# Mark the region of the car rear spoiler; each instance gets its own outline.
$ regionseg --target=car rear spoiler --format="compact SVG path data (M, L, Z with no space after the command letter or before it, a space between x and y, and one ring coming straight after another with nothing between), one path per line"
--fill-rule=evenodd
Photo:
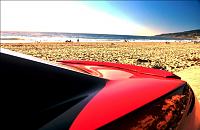
M181 79L180 77L176 75L171 72L165 71L166 70L161 70L157 69L144 67L140 66L138 66L127 64L116 63L104 62L90 61L74 60L64 60L62 61L57 61L59 62L71 64L76 64L89 65L100 66L113 67L118 68L125 69L133 71L140 73L156 76L167 78L170 78Z

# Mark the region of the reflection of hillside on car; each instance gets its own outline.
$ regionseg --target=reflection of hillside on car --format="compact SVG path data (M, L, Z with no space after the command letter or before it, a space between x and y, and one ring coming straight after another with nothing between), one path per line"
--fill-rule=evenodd
M80 61L60 61L55 64L49 63L25 55L2 49L1 52L1 73L3 75L2 84L7 78L11 82L6 82L7 86L5 92L7 96L5 105L7 109L6 111L9 117L6 121L13 125L7 125L8 128L23 129L30 129L51 130L56 129L63 130L67 129L74 130L113 129L113 130L142 129L165 129L196 130L200 129L200 105L189 85L179 77L167 71L148 68L131 65L102 62Z

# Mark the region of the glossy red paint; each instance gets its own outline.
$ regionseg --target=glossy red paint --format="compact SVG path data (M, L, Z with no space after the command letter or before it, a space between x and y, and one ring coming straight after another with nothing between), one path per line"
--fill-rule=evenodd
M131 78L147 77L148 78L153 77L151 78L168 77L173 76L173 73L162 70L155 69L143 67L131 65L114 63L102 62L84 61L59 61L63 64L68 66L72 66L81 69L82 71L92 75L95 76L111 80L115 80Z
M130 71L117 68L112 67L98 66L83 65L71 64L67 64L68 66L72 66L80 69L84 72L85 72L91 75L106 79L111 80L119 80L132 78L141 77L157 77L155 76L142 74L132 71L132 72Z
M93 130L98 128L132 111L133 111L150 102L175 89L179 86L183 84L184 82L180 80L164 79L142 78L135 78L133 79L123 80L113 81L109 81L105 87L90 101L80 113L73 123L70 129L71 130L78 130L82 129L87 130Z
M200 130L200 103L199 103L197 98L195 98L195 105L192 113L190 113L187 117L186 119L185 117L180 125L179 129L182 130Z

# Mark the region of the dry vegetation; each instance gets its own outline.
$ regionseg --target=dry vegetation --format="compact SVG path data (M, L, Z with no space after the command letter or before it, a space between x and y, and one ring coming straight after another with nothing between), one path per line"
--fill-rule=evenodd
M1 44L1 47L16 51L37 57L47 60L53 61L60 60L73 60L71 59L82 60L103 61L114 62L130 64L145 66L153 68L163 69L174 72L177 72L193 66L200 66L200 44L188 43L133 43L110 43L112 42L104 43L81 43L70 42L66 43L31 43L23 44L25 43L7 44ZM194 89L196 90L200 100L200 83L198 82L196 86L199 85ZM200 69L192 76L200 75Z

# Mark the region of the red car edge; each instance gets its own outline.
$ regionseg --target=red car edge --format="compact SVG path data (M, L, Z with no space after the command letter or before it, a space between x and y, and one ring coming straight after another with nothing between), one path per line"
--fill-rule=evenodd
M9 118L6 123L15 124L7 127L11 128L49 130L57 129L60 130L68 129L73 130L93 130L97 129L108 130L147 130L151 129L158 130L168 129L183 130L200 130L200 105L191 88L188 83L172 73L167 71L131 65L125 64L103 62L68 60L59 61L55 64L4 49L1 49L1 73L4 75L2 81L9 79L13 82L7 82L7 87L4 92L11 96L6 101L5 106L8 106L7 113ZM27 85L22 80L28 81ZM14 108L15 112L12 111Z

